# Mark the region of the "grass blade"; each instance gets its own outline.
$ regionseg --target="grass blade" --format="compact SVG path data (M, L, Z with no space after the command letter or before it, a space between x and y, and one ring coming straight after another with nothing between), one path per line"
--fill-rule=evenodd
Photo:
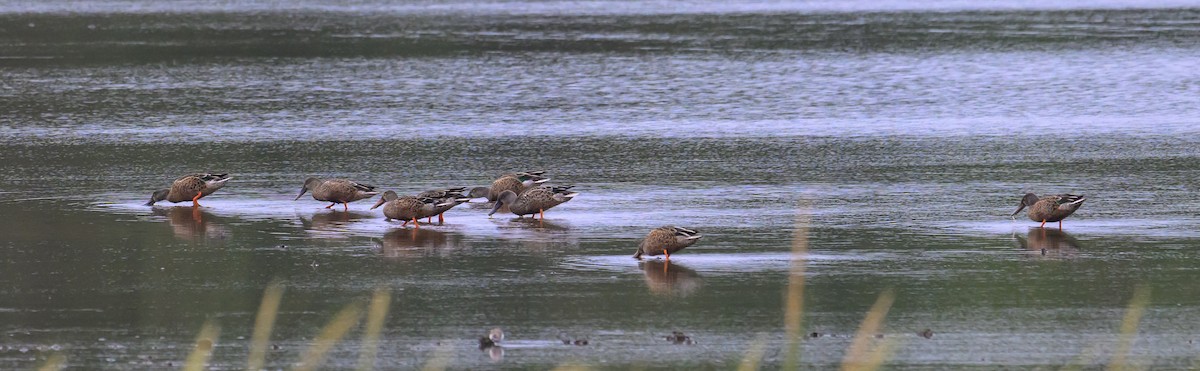
M810 223L810 206L807 201L802 201L797 211L792 244L792 258L785 304L785 331L787 338L787 347L783 369L794 370L799 368L800 356L801 328L803 308L804 276L808 247L808 231Z
M276 281L269 284L264 291L263 298L258 311L252 335L247 366L248 371L262 370L265 361L266 351L275 320L277 316L283 292L283 288L282 284Z
M760 369L760 363L765 353L767 340L765 334L760 334L748 349L737 370L740 371L752 371Z
M375 364L379 340L388 312L390 304L390 291L381 287L376 290L369 307L367 318L366 328L363 336L362 347L358 364L358 370L363 371L373 369Z
M890 290L885 290L879 297L867 314L860 326L842 362L842 370L872 370L878 368L887 354L880 350L890 350L890 346L886 344L875 350L875 354L868 354L871 340L881 327L884 319L894 300L894 293Z
M38 368L38 371L56 371L65 368L66 364L66 357L61 354L55 354L50 356L42 366Z
M307 349L300 365L294 369L298 371L303 371L316 370L324 360L327 353L358 323L362 308L360 303L349 304L337 314L331 322L324 327L311 346Z
M220 328L211 320L204 323L196 340L194 348L185 361L183 371L199 371L205 368L215 348L215 342L218 338L220 333Z
M1118 347L1108 365L1107 370L1123 370L1128 368L1126 359L1131 347L1139 326L1140 319L1143 315L1149 301L1150 289L1143 285L1136 287L1128 308L1122 322L1119 334L1120 338Z

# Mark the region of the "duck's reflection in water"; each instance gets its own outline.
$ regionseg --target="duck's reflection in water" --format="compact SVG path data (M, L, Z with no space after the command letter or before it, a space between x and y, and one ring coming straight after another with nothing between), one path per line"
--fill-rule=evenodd
M1031 228L1023 239L1014 232L1014 237L1021 248L1032 251L1037 252L1042 256L1053 257L1071 257L1077 255L1079 248L1079 244L1077 240L1067 233L1059 229L1043 228Z
M527 218L493 219L498 225L500 233L497 237L504 240L517 241L522 248L527 250L548 252L560 250L564 248L573 248L578 246L578 236L572 232L572 226L565 221L555 221Z
M341 235L348 230L347 226L355 221L363 219L369 219L378 216L368 213L349 211L349 212L337 210L323 210L315 212L307 218L301 215L297 216L305 230L311 233L325 237L331 237Z
M162 216L166 218L176 238L189 241L201 241L214 239L223 240L229 237L229 230L219 222L215 216L203 210L203 206L199 208L187 206L175 206L173 207L153 207L152 211L154 215Z
M684 297L693 293L702 285L700 275L691 269L674 262L658 260L645 260L638 263L642 270L649 290L653 294Z
M400 259L431 256L447 256L462 245L462 240L460 235L438 231L426 228L422 229L394 228L384 234L379 243L382 256L388 259Z

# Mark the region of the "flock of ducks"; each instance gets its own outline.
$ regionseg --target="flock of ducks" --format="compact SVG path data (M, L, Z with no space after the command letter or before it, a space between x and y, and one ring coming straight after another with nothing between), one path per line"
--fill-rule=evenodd
M536 215L543 220L545 211L574 198L579 194L571 191L572 185L544 185L549 180L542 170L502 174L488 187L476 187L467 192L465 187L432 190L413 195L402 196L393 191L385 191L372 209L382 206L386 221L401 220L406 227L409 222L419 229L419 219L428 219L427 224L436 215L440 223L444 222L444 213L454 207L476 198L485 198L494 204L488 214L489 218L503 208L518 216ZM331 208L340 203L347 212L349 203L373 197L380 194L375 187L345 179L324 179L311 177L306 179L295 201L310 191L313 199L331 203L325 208ZM163 201L175 203L191 200L194 207L200 207L198 200L223 187L232 178L227 174L197 173L183 176L175 180L169 188L153 192L148 206ZM1087 198L1071 194L1050 195L1041 197L1029 192L1021 200L1018 208L1011 216L1015 221L1015 216L1028 207L1027 217L1036 222L1041 222L1041 229L1048 222L1058 222L1061 230L1063 220L1074 213ZM677 226L663 226L650 231L640 243L633 257L663 255L668 261L671 254L690 246L703 237L696 230Z
M400 195L393 191L383 192L379 200L371 209L382 207L386 221L399 220L403 222L402 226L413 223L415 229L420 227L419 219L426 219L431 222L433 216L437 216L440 223L444 222L444 213L454 207L476 198L484 198L493 203L489 217L504 208L519 217L534 215L543 220L545 211L576 197L579 193L571 191L572 185L550 185L542 184L549 180L544 171L526 171L500 175L490 186L473 188L469 191L464 187L432 190L413 195ZM331 203L324 208L331 208L340 203L346 212L350 202L367 199L381 194L372 186L345 179L325 179L310 177L304 181L296 200L308 193L316 200ZM200 207L198 200L225 186L231 178L228 174L196 173L182 176L173 182L170 187L153 192L150 200L144 205L151 206L160 201L176 203L191 200L194 208ZM642 241L633 257L640 260L643 255L651 256L664 255L668 261L671 254L690 246L703 237L696 230L682 227L664 226L650 231Z

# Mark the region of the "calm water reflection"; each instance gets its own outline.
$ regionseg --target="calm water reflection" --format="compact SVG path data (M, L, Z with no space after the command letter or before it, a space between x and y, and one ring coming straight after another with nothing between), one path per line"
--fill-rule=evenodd
M652 293L663 295L685 297L699 289L703 281L701 277L696 271L678 263L665 261L647 260L637 263L644 274L644 278L647 286Z
M383 287L394 293L376 364L382 369L412 369L443 360L452 369L548 369L573 362L611 369L734 369L758 338L766 339L764 366L777 369L783 359L783 317L797 205L810 214L804 309L805 332L832 334L802 342L802 361L813 370L837 367L866 311L885 289L897 294L881 333L896 345L885 366L892 369L1100 367L1116 354L1116 335L1136 287L1147 286L1152 295L1127 358L1136 365L1163 369L1190 368L1200 352L1200 272L1200 158L1197 8L948 11L941 2L909 12L811 12L813 5L689 2L689 11L678 15L673 3L461 2L402 5L365 2L265 6L257 1L182 4L134 1L0 3L0 36L0 260L0 369L32 369L59 353L76 369L177 369L206 320L223 328L212 361L214 368L243 368L262 290L275 279L286 287L267 358L268 369L291 368L337 311ZM453 208L444 222L402 227L360 201L346 212L292 199L306 176L344 177L390 189L410 191L489 183L501 172L544 168L557 184L574 184L582 195L547 212L546 221L495 214L483 203ZM179 174L217 169L233 174L236 181L204 200L204 208L142 206L148 193ZM1090 200L1058 230L1008 218L1018 197L1026 192L1087 194ZM642 235L660 225L685 225L703 231L706 239L665 261L630 259ZM357 326L328 354L327 369L353 369L364 344ZM497 351L481 352L476 341L492 327L503 327L510 337ZM141 4L141 12L64 12L53 9L124 9ZM675 330L690 335L695 345L663 341ZM563 338L590 340L587 346L562 344Z

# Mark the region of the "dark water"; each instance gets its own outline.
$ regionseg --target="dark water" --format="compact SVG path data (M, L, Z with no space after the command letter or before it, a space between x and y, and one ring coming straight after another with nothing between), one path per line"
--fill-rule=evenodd
M222 328L211 363L217 369L243 369L257 307L267 283L281 279L286 287L267 359L270 369L291 368L337 311L386 287L393 296L376 363L381 369L416 368L445 361L449 369L548 368L571 363L601 368L734 368L755 344L765 344L764 366L777 369L785 359L784 302L797 216L809 217L803 332L824 335L802 341L802 361L812 370L838 366L868 308L884 290L897 295L881 332L895 346L885 365L901 369L1093 366L1108 364L1118 353L1119 327L1137 287L1145 287L1150 297L1127 361L1160 369L1189 368L1197 362L1200 306L1200 196L1200 110L1194 101L1200 90L1200 10L1169 3L1008 2L987 7L955 2L891 3L462 2L402 4L301 2L291 6L253 2L50 1L0 4L0 359L0 369L33 369L57 353L73 368L146 369L180 367L206 320ZM366 200L341 213L295 193L306 176L342 176L407 194L438 187L483 185L502 172L543 168L560 184L575 184L581 196L548 212L544 222L486 215L486 206L462 206L447 213L446 223L416 230L389 223ZM186 205L142 206L152 190L194 170L228 172L236 178L194 210ZM1086 194L1090 200L1058 230L1040 230L1026 218L1008 219L1022 193ZM667 223L697 228L706 238L666 263L629 259L647 230ZM331 352L326 368L354 368L362 347L362 328L355 328ZM479 352L476 340L494 326L508 332L503 352ZM676 345L663 337L682 330L697 343ZM560 337L589 340L588 346L562 345Z

